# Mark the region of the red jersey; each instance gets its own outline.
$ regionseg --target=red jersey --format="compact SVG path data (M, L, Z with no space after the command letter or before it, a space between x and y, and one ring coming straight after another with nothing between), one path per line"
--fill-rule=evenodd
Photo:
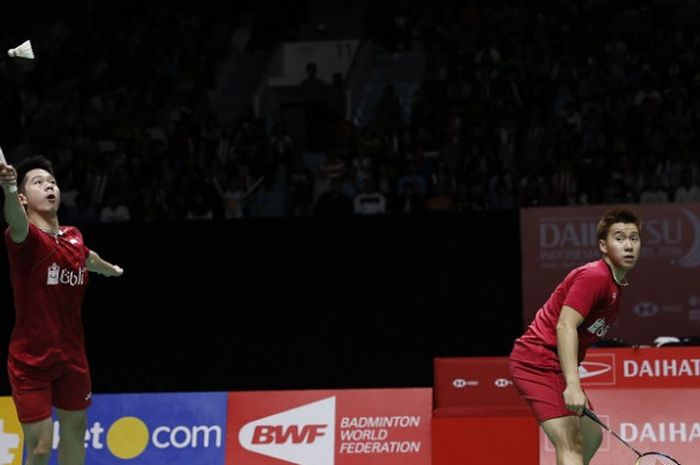
M19 244L13 242L8 229L5 233L15 310L15 324L10 341L9 355L29 365L43 367L62 361L84 357L84 336L81 315L81 309L88 281L86 262L90 250L84 245L82 235L76 227L62 227L59 235L48 234L30 223L26 240Z
M538 359L545 358L542 363L548 365L554 363L558 366L556 327L563 305L569 306L584 316L584 322L577 328L579 342L578 357L579 363L584 359L587 348L605 336L611 326L616 320L620 310L620 302L622 295L622 287L615 282L610 267L604 260L600 259L583 265L571 271L557 287L547 301L537 312L534 319L522 337L518 338L512 358L536 364ZM542 348L549 349L544 352Z

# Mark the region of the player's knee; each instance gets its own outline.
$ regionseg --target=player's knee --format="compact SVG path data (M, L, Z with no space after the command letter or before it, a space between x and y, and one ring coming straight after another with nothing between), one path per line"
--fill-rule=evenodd
M28 448L29 459L28 464L43 464L48 463L49 458L52 450L50 443L39 442L37 445L29 449Z
M582 455L584 450L584 444L581 435L576 433L572 434L567 434L561 437L559 441L555 444L555 448L558 452L568 454Z
M61 438L77 438L81 441L85 435L86 425L87 421L85 416L79 416L77 417L73 417L67 420L60 421L60 427L59 434Z
M584 450L583 441L574 439L566 442L563 446L563 448L566 452L582 456Z
M581 455L583 448L583 439L579 425L574 420L572 416L566 418L556 419L546 422L542 425L544 429L555 448L558 454L566 454L564 455L574 454Z
M85 435L85 426L83 425L72 424L65 427L61 427L59 436L61 440L70 439L83 440Z

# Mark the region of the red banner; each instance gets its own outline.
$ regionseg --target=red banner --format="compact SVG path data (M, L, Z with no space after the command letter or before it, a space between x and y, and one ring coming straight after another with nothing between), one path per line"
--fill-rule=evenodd
M685 464L700 463L700 377L700 347L669 347L665 348L628 348L590 349L580 368L582 381L599 417L641 452L654 451L665 452ZM435 358L435 417L462 417L461 422L448 422L449 418L436 418L436 422L441 421L438 439L443 443L455 437L470 437L468 433L474 424L468 422L470 416L478 423L479 416L495 418L501 424L507 421L516 436L529 434L530 428L527 424L518 424L517 409L524 406L527 415L531 415L510 382L506 357L482 357L478 358ZM594 460L595 465L616 465L622 463L634 463L635 453L604 432L604 441ZM543 433L539 433L540 465L552 465L556 463L553 448ZM436 455L442 465L450 465L464 462L462 449L450 447L448 452ZM480 437L475 443L468 443L468 448L487 454L492 445Z
M653 388L676 389L700 388L700 347L674 347L672 348L606 349L590 349L579 370L582 383L587 389L606 388Z
M629 275L630 286L624 290L623 310L617 323L607 336L617 337L634 344L650 344L658 336L685 336L700 335L700 204L640 205L630 206L642 218L642 252L638 265ZM530 323L535 313L547 299L556 286L573 267L601 257L597 245L596 227L598 219L608 206L589 207L541 208L521 209L521 237L523 300L523 316L526 326Z
M359 463L374 465L431 465L430 431L432 414L432 389L376 389L372 390L244 392L229 394L226 465L279 465L285 463L303 465L347 465Z
M511 380L506 357L480 357L478 358L436 358L434 362L435 416L527 416L531 415L528 405L518 394Z
M635 389L595 390L588 393L600 419L640 452L656 451L665 453L673 457L682 464L691 464L700 462L700 400L697 389ZM604 432L604 441L592 462L598 465L607 465L632 464L636 458L636 454L613 437ZM540 437L540 465L555 465L556 461L553 447L542 431Z

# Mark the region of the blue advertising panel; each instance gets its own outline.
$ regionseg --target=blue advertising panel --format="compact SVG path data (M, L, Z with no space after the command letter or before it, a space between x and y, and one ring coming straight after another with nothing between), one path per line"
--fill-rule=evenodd
M227 404L227 392L213 393L132 394L95 395L88 413L86 444L87 463L94 465L120 465L137 464L160 465L186 464L191 465L223 465L225 449ZM58 444L58 424L54 421L54 450ZM57 465L57 452L52 455L50 464Z

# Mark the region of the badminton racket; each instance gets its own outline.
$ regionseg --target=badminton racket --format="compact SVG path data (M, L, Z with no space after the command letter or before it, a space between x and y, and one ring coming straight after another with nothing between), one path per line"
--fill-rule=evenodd
M658 452L648 452L642 453L640 452L626 441L617 433L610 428L598 418L596 414L587 408L584 408L583 413L589 418L598 424L620 441L637 455L635 465L680 465L680 463L668 455Z

